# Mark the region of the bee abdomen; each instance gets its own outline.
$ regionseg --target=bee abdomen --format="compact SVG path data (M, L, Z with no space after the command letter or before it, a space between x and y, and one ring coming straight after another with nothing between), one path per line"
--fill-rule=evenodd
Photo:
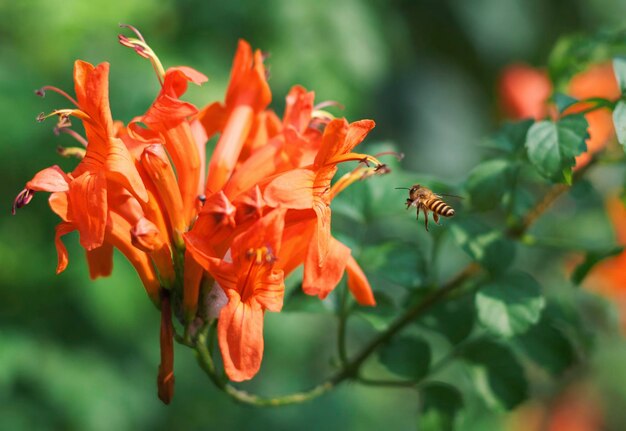
M427 205L429 209L435 213L445 217L452 217L455 213L454 209L441 200L439 199L434 199L429 201Z

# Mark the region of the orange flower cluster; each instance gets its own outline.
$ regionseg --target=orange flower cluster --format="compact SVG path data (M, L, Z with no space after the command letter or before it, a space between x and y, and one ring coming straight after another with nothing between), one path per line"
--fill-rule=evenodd
M281 120L268 106L271 99L262 52L253 50L244 40L239 42L224 103L213 103L200 110L181 99L189 83L200 84L208 80L204 75L188 67L165 68L135 28L136 37L119 36L120 42L151 61L162 88L147 112L126 124L112 120L108 94L109 64L92 65L79 60L74 64L75 99L55 87L43 87L64 95L74 106L39 117L58 116L57 130L73 134L85 147L64 149L61 153L81 158L73 172L65 173L56 165L38 172L16 199L14 209L29 203L35 191L50 192L49 205L62 220L56 229L57 273L65 270L69 257L60 237L72 231L79 231L80 243L85 249L91 278L111 274L113 247L121 251L135 268L151 300L161 309L161 363L158 376L159 396L167 404L173 395L173 314L179 316L187 331L218 317L218 338L226 373L232 381L250 380L260 369L263 352L263 312L282 310L285 277L300 265L304 264L303 291L325 299L347 271L347 285L360 305L376 305L367 279L348 248L331 235L331 199L352 182L386 171L377 158L352 151L375 125L370 119L351 123L334 117L314 105L314 93L295 85L287 95L285 112ZM338 164L349 161L361 162L357 168L331 185ZM83 137L70 129L70 117L81 119L87 137ZM208 163L205 148L208 139L220 135Z
M545 71L520 64L516 64L507 67L502 73L498 90L502 109L507 117L513 119L531 118L539 120L547 116L556 117L556 112L547 104L553 90L549 77ZM593 65L585 71L573 77L569 84L567 94L580 100L598 97L616 101L621 94L611 63ZM607 110L595 110L584 115L589 124L589 137L586 142L588 151L576 157L576 169L584 166L591 160L591 156L604 148L609 141L615 134L611 112ZM576 103L565 111L565 115L584 111L591 106L585 103Z

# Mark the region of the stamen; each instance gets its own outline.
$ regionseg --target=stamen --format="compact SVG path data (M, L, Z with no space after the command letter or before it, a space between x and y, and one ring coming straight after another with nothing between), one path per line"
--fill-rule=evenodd
M63 133L70 135L84 147L88 147L88 143L87 140L78 133L68 127L60 127L57 125L53 130L55 134L55 135L59 136L62 132Z
M344 175L331 186L330 195L331 200L349 186L355 182L364 180L372 176L385 174L391 171L385 164L379 164L373 168L369 168L369 161L365 161L366 166L359 166L352 171Z
M56 127L62 128L70 126L71 124L69 117L72 116L76 117L84 121L89 121L92 119L85 112L79 109L59 109L55 110L48 114L40 113L36 118L38 122L42 122L46 119L53 116L59 116L59 121Z
M30 189L26 188L19 193L14 200L12 207L12 215L16 215L16 210L28 204L32 199L34 195L34 191Z
M59 94L64 97L73 104L77 107L79 107L78 102L64 91L56 87L52 86L44 86L39 89L35 90L35 94L41 97L45 97L45 92L48 90L53 91Z
M336 117L332 114L324 110L314 110L311 115L312 119L321 119L328 122L334 120Z
M127 28L134 32L138 39L144 43L146 43L146 42L142 35L137 28L131 25L125 24L119 24L119 27L123 28Z
M120 27L130 29L138 38L129 38L123 35L118 35L118 40L121 45L131 48L142 57L150 60L161 85L163 85L165 73L163 66L154 52L147 43L139 31L135 27L124 24L120 24Z
M269 264L273 264L277 259L269 246L263 246L259 248L251 248L246 251L246 256L249 260L253 260L255 264L261 265L265 263Z
M329 101L324 101L317 104L313 107L314 111L318 111L322 110L327 107L335 107L339 109L339 110L343 110L345 109L344 105L336 101L328 100Z
M346 153L334 157L329 160L325 165L334 165L345 162L350 161L356 161L370 167L370 163L376 166L384 165L375 157L367 154L353 153Z
M375 154L375 157L380 158L381 156L390 155L394 156L397 160L398 161L404 160L403 159L405 155L401 152L389 151L384 151L386 152L382 152Z
M320 132L323 132L325 128L330 122L333 118L323 117L325 118L319 117L313 117L309 123L309 127L315 129L316 129Z
M68 157L73 157L77 158L81 160L83 159L86 153L86 149L85 148L75 147L67 147L57 146L57 153L62 156L65 157L70 158Z

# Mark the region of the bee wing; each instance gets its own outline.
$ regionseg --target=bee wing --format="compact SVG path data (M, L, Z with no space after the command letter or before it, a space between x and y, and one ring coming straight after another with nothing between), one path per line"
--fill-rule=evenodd
M450 197L457 198L462 200L464 198L462 197L457 195L451 194L446 194L442 193L440 194L436 194L437 197L441 198L445 196L446 197Z

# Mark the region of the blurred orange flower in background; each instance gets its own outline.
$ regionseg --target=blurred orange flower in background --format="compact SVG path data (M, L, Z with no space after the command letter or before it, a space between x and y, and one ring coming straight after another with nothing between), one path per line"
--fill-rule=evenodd
M522 64L515 64L507 67L502 71L498 86L498 92L500 107L507 118L516 119L532 118L536 120L542 119L548 116L556 118L556 109L548 103L553 90L552 84L546 71ZM567 89L567 95L580 100L597 97L613 100L618 99L621 94L613 70L612 64L606 63L592 66L572 78ZM603 149L606 145L615 135L611 111L601 109L585 114L589 126L588 131L590 136L586 141L588 151L576 157L576 168L580 168L588 163L592 155ZM565 110L564 114L571 114L581 112L590 107L589 103L577 103Z

